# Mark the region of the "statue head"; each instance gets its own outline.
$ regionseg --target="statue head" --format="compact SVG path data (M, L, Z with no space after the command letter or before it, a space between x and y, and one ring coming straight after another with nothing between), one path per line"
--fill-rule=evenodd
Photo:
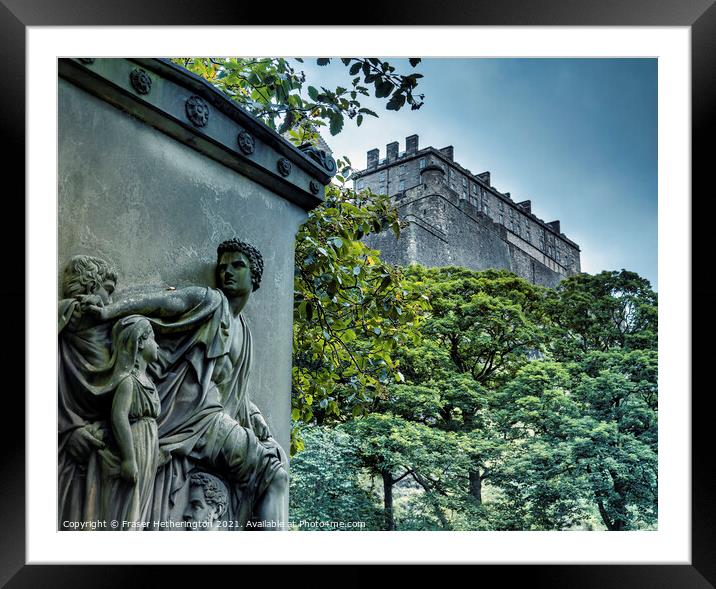
M131 315L117 321L112 330L112 345L114 366L113 371L114 376L113 381L117 382L137 367L139 363L141 357L148 363L158 359L158 348L150 322L145 317L138 315Z
M111 302L111 296L116 286L117 280L116 271L105 261L96 257L85 255L77 255L71 258L65 269L63 279L63 297L68 298L73 298L84 295L96 295L100 297L105 305Z
M195 472L190 477L189 500L182 519L189 524L186 530L209 531L217 529L218 522L227 510L229 498L225 485L218 477L204 472Z
M250 272L251 292L255 291L259 288L263 272L264 265L261 253L253 246L236 238L232 238L221 243L217 249L217 257L216 280L219 287L224 290L224 281L221 275L222 258L236 257L229 254L242 254L248 263Z

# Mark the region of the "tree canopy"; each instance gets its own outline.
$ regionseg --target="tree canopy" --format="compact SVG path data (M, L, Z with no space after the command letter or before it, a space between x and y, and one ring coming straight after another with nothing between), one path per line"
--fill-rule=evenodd
M428 300L411 345L399 349L396 356L405 379L387 386L385 395L375 398L367 413L335 428L351 437L364 491L370 487L375 505L383 504L383 529L432 529L557 530L574 528L620 530L653 528L657 520L657 437L658 409L656 331L656 295L642 279L626 271L569 277L555 290L534 286L504 271L475 272L460 268L409 268L406 272L406 291L422 292ZM629 316L629 327L615 319ZM582 313L572 301L583 301ZM559 315L559 310L568 308L571 314Z

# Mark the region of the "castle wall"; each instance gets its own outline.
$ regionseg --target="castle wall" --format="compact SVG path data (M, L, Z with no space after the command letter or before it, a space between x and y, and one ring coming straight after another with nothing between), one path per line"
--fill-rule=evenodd
M466 268L496 259L491 237L485 244L475 243L474 236L483 230L469 222L465 228L459 219L452 219L449 231L443 228L445 244L442 248L434 242L438 219L445 214L428 205L407 207L408 197L415 198L413 192L420 189L425 181L426 170L436 169L442 185L438 192L447 191L456 198L454 203L469 219L481 213L484 226L510 244L499 246L509 252L510 265L505 265L504 261L495 262L498 268L515 268L515 272L531 280L533 275L542 285L556 282L554 275L565 276L580 272L580 247L561 233L560 221L544 222L531 212L531 201L514 202L509 193L502 193L492 186L489 172L474 174L453 161L453 147L418 149L418 137L414 135L406 139L406 150L400 154L397 141L387 145L385 160L379 159L379 149L369 151L367 168L355 175L356 190L368 189L377 194L386 194L394 198L409 218L418 227L406 233L406 246L402 248L391 243L389 238L375 238L375 243L381 243L394 259L412 259L410 252L422 251L421 259L432 260L438 255L424 250L436 247L443 253L442 264L458 263L450 260L464 259ZM426 243L420 244L418 235L423 235ZM464 253L468 244L476 249ZM538 263L533 270L532 261Z
M429 182L406 192L404 196L395 201L402 219L408 221L409 226L403 230L398 240L392 232L386 232L366 238L367 245L381 251L384 260L396 265L406 266L412 263L418 263L430 267L454 265L479 270L494 268L509 270L533 283L553 287L564 277L507 239L509 232L471 204L463 200L443 182ZM540 254L539 250L533 248L536 255Z

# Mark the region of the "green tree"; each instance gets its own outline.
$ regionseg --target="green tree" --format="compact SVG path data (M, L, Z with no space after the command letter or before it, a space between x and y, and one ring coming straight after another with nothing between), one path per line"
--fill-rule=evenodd
M292 523L300 530L313 529L298 526L302 520L325 522L364 522L365 527L360 530L379 530L382 526L382 514L375 504L375 498L361 483L361 465L352 437L338 429L325 427L306 426L300 435L306 444L306 449L291 460L290 511ZM335 528L314 528L320 531L330 531Z
M562 529L572 526L588 517L588 487L578 467L574 444L582 418L582 409L573 397L571 374L560 362L536 361L523 367L516 376L497 391L493 399L495 423L500 435L507 443L501 466L494 478L501 491L503 503L493 516L497 529Z
M349 433L363 465L382 480L383 496L384 530L398 530L394 505L393 488L408 477L423 491L424 497L441 529L450 530L452 526L445 512L442 497L449 497L454 490L449 483L464 476L468 465L459 439L453 432L441 432L425 425L407 420L395 415L372 413L362 418L353 420L343 425L341 429Z
M475 529L483 526L482 484L489 477L503 450L503 443L493 432L489 403L490 388L503 381L540 349L542 331L540 326L542 290L509 273L493 271L477 272L459 268L428 269L412 265L407 271L406 289L409 293L420 294L428 305L413 344L402 348L397 355L405 381L388 386L383 395L375 396L369 415L350 424L364 465L382 478L386 529L394 529L401 518L394 513L393 488L407 479L413 481L421 491L407 509L421 513L416 520L438 529Z
M381 261L379 252L368 248L360 239L371 232L390 228L399 236L400 226L395 209L390 206L388 198L367 192L358 193L345 187L329 186L324 206L313 210L297 234L294 311L293 419L297 422L336 423L364 413L386 386L400 376L394 356L397 349L411 341L423 300L403 287L402 271Z
M372 403L370 415L350 425L363 464L383 478L386 528L422 526L427 529L565 529L580 525L601 525L611 530L638 529L652 526L656 520L657 426L657 360L655 342L656 297L638 276L619 273L579 278L554 292L535 287L503 271L476 272L455 268L429 269L413 267L407 270L407 290L422 293L430 303L414 343L397 354L405 382L393 384ZM396 514L393 488L405 494L406 480L422 481L421 493L411 495L401 514ZM552 320L556 309L568 309L576 301L590 301L596 311L585 308L558 324ZM483 501L483 482L491 482L488 502Z
M428 349L421 348L408 352L402 360L403 370L409 382L428 383L439 391L444 406L435 427L449 431L458 431L469 437L472 463L467 482L470 494L476 503L482 502L482 483L495 470L489 466L500 455L500 441L491 432L491 418L488 411L489 390L507 379L532 358L540 352L544 339L544 290L506 271L491 270L480 272L454 267L429 269L413 267L410 274L412 288L427 295L430 305L430 311L421 329L425 341L429 341ZM421 358L424 354L432 359L426 363Z
M562 362L536 362L523 368L514 379L504 385L495 396L497 424L502 435L510 441L505 463L496 480L505 494L504 507L511 513L510 524L520 529L568 527L596 510L603 525L610 530L640 529L654 525L657 515L657 416L658 406L656 328L656 295L644 280L633 273L623 271L571 277L547 296L548 324L548 355Z
M593 352L574 368L576 381L575 396L583 406L585 415L575 438L575 461L587 476L604 525L610 530L625 530L653 526L657 519L658 432L656 350L611 350L607 352Z
M562 281L557 288L549 293L548 314L554 328L551 336L553 353L557 359L571 360L593 351L603 351L616 347L628 349L656 349L658 325L657 295L651 288L649 282L633 272L623 271L605 271L595 275L581 274L569 277Z

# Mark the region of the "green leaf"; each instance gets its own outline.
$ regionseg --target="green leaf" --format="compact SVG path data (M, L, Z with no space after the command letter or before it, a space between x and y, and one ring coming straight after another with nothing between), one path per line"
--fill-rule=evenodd
M404 105L406 100L404 95L397 92L396 91L388 102L386 106L387 110L393 110L397 111Z
M322 66L328 65L330 62L330 58L318 58L317 61L317 65Z
M333 112L333 115L329 117L330 125L329 127L331 135L337 135L342 129L344 125L344 119L342 115Z
M288 111L285 116L283 121L278 130L278 134L283 134L287 132L291 127L293 123L294 119L294 115L293 111Z
M378 115L373 111L367 108L363 107L361 108L360 108L358 112L361 113L376 117L378 117Z
M308 86L308 94L310 98L314 101L318 101L318 92L316 88L312 86Z
M382 79L378 79L375 84L375 96L378 98L383 98L388 96L392 92L395 87L393 83L388 80Z

